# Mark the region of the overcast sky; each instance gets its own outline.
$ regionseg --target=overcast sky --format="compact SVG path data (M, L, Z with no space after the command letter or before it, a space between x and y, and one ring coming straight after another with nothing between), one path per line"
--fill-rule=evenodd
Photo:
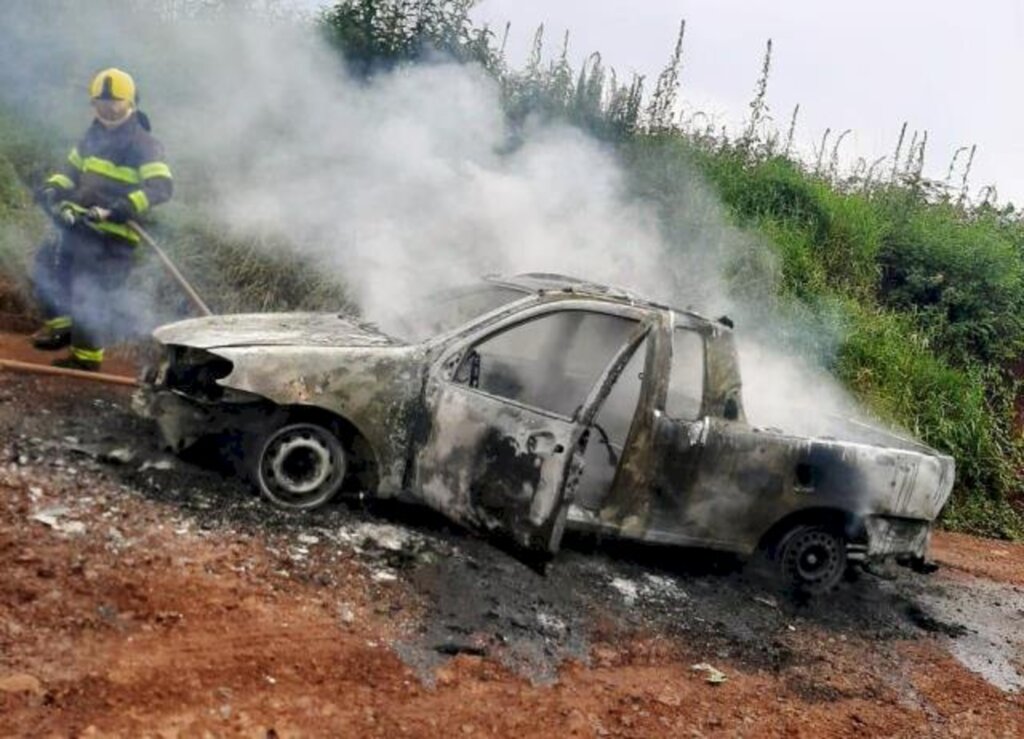
M740 125L746 115L768 37L774 42L773 68L769 86L770 110L784 132L794 105L801 106L796 138L807 155L828 127L834 137L845 128L854 129L843 145L844 161L862 156L869 160L894 152L901 124L929 132L926 174L943 179L957 146L979 145L970 180L973 190L996 183L1001 198L1024 204L1024 93L1020 80L1024 66L1024 0L859 0L855 2L812 0L482 0L472 13L477 20L489 23L500 34L507 20L513 24L507 48L514 63L523 61L538 23L544 23L550 52L559 48L565 29L570 31L570 53L575 64L595 50L622 75L634 71L647 76L649 89L671 53L680 20L687 20L681 95L688 109L714 113L721 122Z

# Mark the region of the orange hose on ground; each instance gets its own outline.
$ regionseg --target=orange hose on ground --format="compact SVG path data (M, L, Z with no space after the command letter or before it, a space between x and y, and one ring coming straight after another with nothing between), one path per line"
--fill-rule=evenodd
M18 372L66 377L103 383L137 387L139 385L138 380L132 377L48 366L14 360L0 359L0 369Z

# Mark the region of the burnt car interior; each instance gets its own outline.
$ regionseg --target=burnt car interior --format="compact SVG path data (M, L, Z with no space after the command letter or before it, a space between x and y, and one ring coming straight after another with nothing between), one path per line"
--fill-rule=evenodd
M467 352L452 380L486 394L576 421L584 403L611 362L623 348L639 324L635 319L588 310L573 309L548 312L483 338ZM610 490L638 408L651 338L647 337L634 350L590 424L591 434L584 453L582 473L576 489L575 504L594 513L600 509ZM665 412L674 419L693 420L700 416L704 377L704 338L694 330L678 329L673 332L673 360Z
M562 310L542 315L488 337L474 346L456 373L455 381L492 395L556 414L569 419L575 416L595 383L636 325L636 321L612 315L580 310Z

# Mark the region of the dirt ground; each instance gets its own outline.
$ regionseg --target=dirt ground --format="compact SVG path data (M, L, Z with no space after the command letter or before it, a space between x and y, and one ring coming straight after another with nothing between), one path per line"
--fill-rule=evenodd
M638 737L765 736L1024 736L1024 546L951 534L936 535L934 553L942 569L928 576L900 569L882 576L862 573L825 599L794 601L732 559L703 552L631 547L575 536L543 576L502 550L420 509L352 499L303 516L268 508L224 465L163 455L153 429L129 413L129 390L0 372L0 736L353 736ZM11 358L17 341L2 337L0 353Z

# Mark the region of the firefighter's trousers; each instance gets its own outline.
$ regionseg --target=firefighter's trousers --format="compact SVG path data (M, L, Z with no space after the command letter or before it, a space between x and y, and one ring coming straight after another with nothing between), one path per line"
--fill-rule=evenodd
M104 345L111 340L131 332L136 311L129 303L127 292L123 289L135 263L134 247L120 238L101 235L83 225L73 229L61 230L59 237L43 243L36 255L32 279L35 292L48 320L70 318L72 354L80 359L102 362Z

